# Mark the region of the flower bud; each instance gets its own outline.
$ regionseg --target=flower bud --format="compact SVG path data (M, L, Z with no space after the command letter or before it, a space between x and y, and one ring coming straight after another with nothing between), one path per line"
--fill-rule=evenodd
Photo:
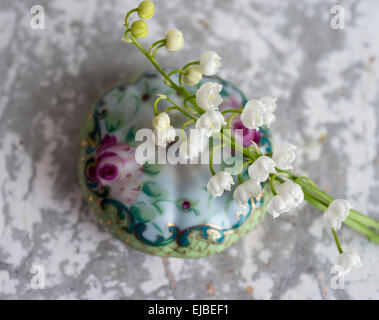
M215 75L218 71L221 65L221 61L220 63L221 58L218 56L216 52L208 50L208 51L203 52L200 58L200 68L204 75L209 76Z
M172 29L168 31L165 36L166 42L166 46L168 50L174 52L174 51L178 51L182 49L184 44L183 35L179 30L175 29Z
M337 264L343 267L342 275L347 275L354 268L355 268L359 267L363 265L361 261L360 256L354 251L345 251L338 256L337 260Z
M262 190L260 184L256 183L255 181L249 180L248 180L239 185L235 190L233 194L233 196L234 200L242 206L243 206L247 205L248 201L253 198L257 197L261 192Z
M154 130L160 132L158 131L163 131L167 129L170 125L170 119L167 113L163 112L161 113L160 113L156 116L153 118L152 122Z
M230 191L231 187L234 183L233 179L230 173L226 171L223 171L219 172L210 179L207 185L207 191L214 197L220 197L223 193L226 189L226 191Z
M184 75L184 81L187 85L192 86L196 85L201 81L202 77L202 73L200 68L196 66L195 67L191 67L188 69L188 73Z
M138 10L138 16L142 19L150 19L154 14L154 5L152 1L143 1L139 3Z
M134 22L133 23L131 26L131 31L132 35L136 38L145 38L148 34L148 30L146 22L142 20L138 20Z

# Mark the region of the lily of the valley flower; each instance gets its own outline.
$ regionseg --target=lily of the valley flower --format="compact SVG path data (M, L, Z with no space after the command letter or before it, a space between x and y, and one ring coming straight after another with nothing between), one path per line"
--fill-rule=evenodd
M246 206L249 200L256 197L261 193L262 189L260 185L256 182L252 180L248 180L239 185L235 190L233 194L233 196L234 200L242 206Z
M175 128L170 125L170 119L167 113L163 112L162 112L153 118L152 122L154 130L154 132L153 139L155 144L162 147L166 147L168 143L174 141L176 136L176 132Z
M298 206L303 202L304 198L304 194L301 188L298 184L294 183L291 181L287 181L280 185L276 189L278 194L273 197L269 202L267 206L267 212L271 214L275 218L279 217L283 213L288 212Z
M201 117L197 120L196 124L196 128L200 134L204 135L209 138L212 134L220 132L222 125L226 124L226 122L222 114L216 109L211 109L201 115Z
M276 164L277 168L285 170L293 168L292 163L295 159L296 158L295 151L297 148L296 146L286 142L280 144L276 146L275 150L274 150L272 158Z
M216 52L208 50L208 51L203 52L200 58L200 68L203 74L207 76L211 76L216 74L218 72L221 65L221 61L220 63L221 58L218 56Z
M275 218L279 217L282 213L288 212L290 209L290 204L292 199L290 196L288 199L288 194L283 197L283 196L278 194L273 197L269 202L267 206L267 212L269 213Z
M203 137L197 133L193 132L192 131L188 138L185 139L181 144L179 148L179 154L182 158L191 160L199 156L199 155L204 149L206 145L205 144Z
M251 180L259 182L263 182L267 180L269 176L270 173L275 173L275 162L269 157L262 155L264 156L261 156L251 164L248 170L248 173Z
M166 147L168 143L174 141L176 136L176 132L175 128L170 125L169 125L167 129L158 131L159 130L154 130L154 132L153 139L155 144L161 147Z
M294 207L296 207L300 205L304 200L304 194L302 189L298 184L291 181L287 181L283 183L276 187L276 192L277 190L278 194L283 194L287 193L293 197L294 201Z
M262 102L266 108L266 112L271 113L273 113L276 109L277 108L276 103L277 99L269 96L264 96L266 97L263 97L259 100Z
M162 112L155 116L152 121L153 127L155 131L163 131L167 129L170 125L170 119L168 114L164 112Z
M249 129L254 129L258 130L260 126L265 125L269 125L277 119L273 113L276 108L276 99L268 96L266 96L258 100L252 100L248 101L242 111L241 120L245 127Z
M184 44L184 41L182 32L176 29L172 29L168 31L165 36L166 42L166 46L168 50L174 52L174 51L178 51L182 49Z
M199 107L206 111L217 107L221 104L223 100L220 94L219 93L223 86L215 82L204 82L196 93L196 101Z
M231 190L231 185L235 184L234 183L233 179L230 173L226 171L222 171L220 172L219 172L215 175L211 177L207 185L207 189L210 194L214 197L219 197L223 194L224 190L229 191Z
M202 77L202 73L201 69L197 66L192 67L188 68L188 73L184 75L184 81L187 85L192 86L196 85L197 84L201 81Z
M343 267L343 271L341 275L347 275L354 268L359 267L363 265L361 261L360 257L356 252L352 251L345 251L338 256L337 260L337 264Z
M250 100L245 106L242 111L241 118L241 120L244 126L249 129L257 129L264 124L264 114L266 110L266 108L260 100Z
M350 210L352 207L349 201L342 199L336 199L331 202L329 206L326 210L323 215L323 217L327 222L331 228L335 230L339 230L341 228L342 222L346 219L349 214Z

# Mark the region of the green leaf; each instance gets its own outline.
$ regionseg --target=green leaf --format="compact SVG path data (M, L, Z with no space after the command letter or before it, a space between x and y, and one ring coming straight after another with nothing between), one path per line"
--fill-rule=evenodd
M143 192L150 197L158 198L162 199L167 197L167 191L155 182L153 181L148 181L144 183L142 189Z
M145 203L140 201L134 204L130 207L130 209L137 220L144 223L152 221L155 217L156 213L154 208L150 207Z
M159 215L163 215L164 213L164 207L160 204L160 200L156 201L155 201L151 203L157 210Z
M125 142L129 144L131 147L136 148L139 144L140 142L135 141L135 135L137 130L135 126L132 126L127 132L125 136Z
M155 175L159 174L162 168L162 165L160 164L151 164L145 163L143 167L143 172L150 175Z
M121 109L117 109L113 111L112 111L106 116L105 120L105 124L107 131L111 133L118 130L122 124L123 118L123 113Z

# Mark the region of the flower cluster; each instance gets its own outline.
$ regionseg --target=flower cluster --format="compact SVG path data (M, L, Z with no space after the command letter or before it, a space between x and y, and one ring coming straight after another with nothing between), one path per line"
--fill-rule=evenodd
M240 122L246 130L252 130L259 133L260 128L270 126L276 119L274 113L277 108L277 99L267 96L249 101L243 106L220 110L219 106L223 103L222 84L203 77L214 76L221 68L221 57L215 52L210 50L204 51L196 61L189 62L181 68L167 73L157 63L155 56L159 49L164 47L171 52L177 52L185 46L182 32L176 29L168 30L163 38L153 43L148 50L144 49L137 39L147 37L148 31L145 20L151 18L154 13L154 6L151 1L142 1L138 7L128 12L125 18L126 31L124 41L135 45L153 64L162 75L163 82L180 94L183 98L183 107L177 104L166 96L160 94L154 105L155 116L153 122L155 144L164 147L175 140L176 129L172 126L168 111L177 110L188 118L181 128L183 138L179 148L179 155L185 159L193 159L199 156L204 150L210 137L218 135L225 141L231 141L232 145L239 146L238 150L243 156L243 164L238 174L238 184L228 170L215 172L212 161L215 148L212 148L209 159L209 165L212 175L207 184L208 193L215 198L223 195L225 191L233 191L233 199L243 207L262 194L263 185L270 186L272 196L267 205L267 211L275 218L298 207L304 200L324 212L324 218L330 226L340 254L336 262L343 267L345 275L354 267L361 265L360 258L354 251L342 251L336 232L345 223L367 236L370 240L379 243L379 234L374 230L379 230L379 222L352 209L348 201L339 199L334 200L307 177L299 177L293 173L293 164L296 157L296 146L286 142L277 144L272 152L262 154L259 145L252 141L241 144L224 132L229 129L234 117L240 113ZM172 104L162 112L157 111L159 100L166 100ZM137 12L140 19L130 25L128 19L132 12ZM194 133L187 137L184 129L189 125L194 125ZM189 93L188 86L198 86L202 80L202 84L194 94ZM178 82L170 77L178 73ZM248 179L242 178L247 169Z
M269 125L276 120L274 113L276 106L276 99L271 97L266 96L258 100L250 100L245 106L242 112L241 117L241 121L243 122L244 126L250 129L257 129L264 125Z
M283 213L288 212L300 205L304 199L304 193L299 185L291 181L287 181L277 187L278 194L273 197L268 204L267 209L268 213L269 213L275 218L279 217Z

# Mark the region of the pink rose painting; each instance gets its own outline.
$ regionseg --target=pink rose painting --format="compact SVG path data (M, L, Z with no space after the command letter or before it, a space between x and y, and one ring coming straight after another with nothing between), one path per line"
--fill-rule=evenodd
M101 143L101 145L96 152L97 160L97 165L89 170L88 175L89 180L96 181L101 186L110 186L112 194L130 204L135 202L141 191L141 183L140 181L143 174L141 166L135 161L135 150L130 147L127 143L117 142L117 138L115 136L105 135Z

